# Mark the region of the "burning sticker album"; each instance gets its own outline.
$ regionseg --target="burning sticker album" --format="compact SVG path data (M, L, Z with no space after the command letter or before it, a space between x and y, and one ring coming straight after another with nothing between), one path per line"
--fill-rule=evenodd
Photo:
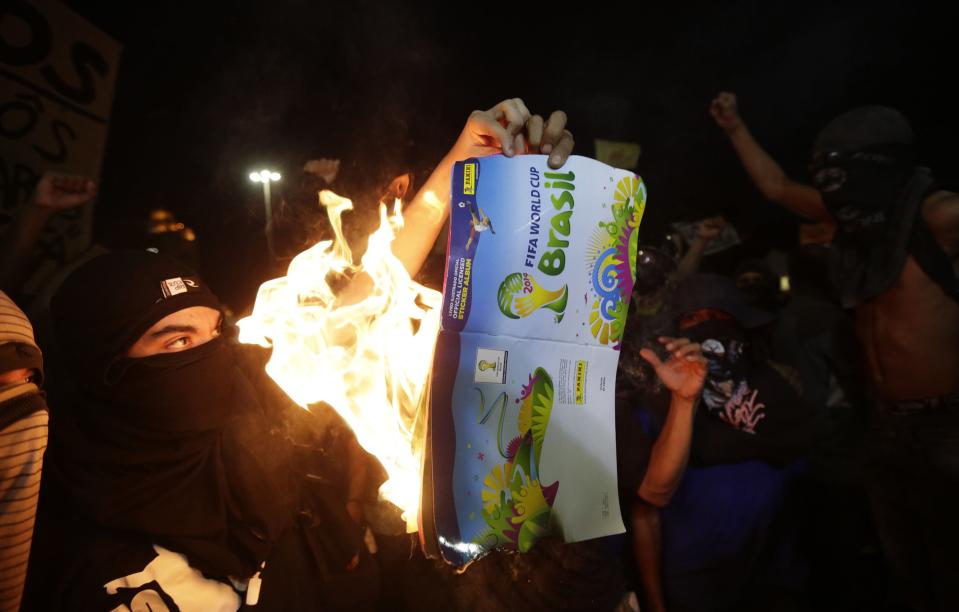
M457 162L453 171L449 241L439 336L433 361L419 528L424 551L461 567L494 549L525 552L547 534L573 542L624 532L618 501L614 419L615 375L634 279L638 232L646 201L646 189L639 176L575 155L560 170L549 169L545 155L496 156Z

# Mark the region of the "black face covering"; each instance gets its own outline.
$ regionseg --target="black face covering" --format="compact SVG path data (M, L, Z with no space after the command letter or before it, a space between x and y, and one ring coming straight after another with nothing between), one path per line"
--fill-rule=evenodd
M208 577L225 582L230 578L244 581L266 564L258 610L372 609L376 595L376 569L363 548L362 532L347 514L341 468L345 447L316 430L314 416L285 400L274 404L268 395L256 391L263 382L251 375L249 361L241 367L241 348L218 339L186 352L117 363L110 384L87 390L52 422L50 446L45 461L45 478L68 491L71 508L100 527L184 554L191 565ZM357 556L364 559L357 570L345 570ZM382 480L369 483L374 489Z
M91 390L94 396L103 402L101 410L126 412L115 416L126 420L134 420L138 425L160 431L177 432L199 432L212 430L223 426L231 414L230 404L234 390L232 351L225 341L219 338L187 351L160 354L142 358L122 358L115 361L109 368L103 384L94 385Z
M233 362L232 347L219 338L188 351L119 362L110 370L114 380L89 387L70 415L60 415L51 429L51 466L84 512L106 527L145 534L174 551L185 553L193 565L208 575L244 577L251 575L284 531L292 525L292 513L283 492L291 490L286 448L263 433L267 428L252 388Z
M813 181L839 226L835 237L831 268L834 283L839 288L843 307L855 307L887 290L898 278L904 266L921 204L934 183L928 169L916 167L912 151L913 133L904 117L894 109L873 106L855 109L831 121L816 138L811 169Z
M68 277L52 303L58 335L79 390L54 402L44 477L51 487L64 490L71 510L93 526L185 554L191 566L214 579L248 579L268 559L258 610L326 609L344 598L357 607L371 607L375 589L347 589L343 582L375 571L369 562L353 573L343 570L363 548L362 535L345 510L344 455L348 438L335 435L289 399L264 372L267 356L260 348L237 345L226 334L189 350L134 359L121 356L150 327L169 314L194 306L218 308L219 302L194 273L174 260L150 253L122 252L96 257ZM374 491L381 481L373 479L369 485Z
M811 167L814 184L820 192L827 208L838 223L840 231L861 243L874 243L882 238L884 228L894 211L895 205L913 169L911 155L905 147L893 145L871 147L864 150L846 154L836 151L817 152Z

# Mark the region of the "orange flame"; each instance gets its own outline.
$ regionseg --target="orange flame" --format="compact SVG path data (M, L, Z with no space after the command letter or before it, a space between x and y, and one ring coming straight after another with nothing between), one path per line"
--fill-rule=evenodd
M413 281L401 262L392 255L391 244L403 221L399 199L390 215L385 204L380 204L380 227L371 235L360 265L356 266L340 225L342 212L353 209L351 201L324 190L319 200L327 209L336 239L323 241L294 257L285 277L269 280L260 287L252 314L239 322L241 342L274 347L266 371L302 407L324 401L335 409L354 431L360 444L380 460L389 475L379 494L402 509L409 532L415 531L421 484L427 382L440 321L441 294ZM337 296L327 280L330 275L353 274L352 294L364 274L372 283L368 290L354 297Z

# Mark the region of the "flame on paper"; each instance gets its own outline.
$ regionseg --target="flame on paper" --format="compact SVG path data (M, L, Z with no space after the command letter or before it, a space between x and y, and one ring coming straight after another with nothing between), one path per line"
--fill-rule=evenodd
M392 254L391 247L397 231L403 226L402 203L396 199L391 213L381 202L379 228L371 235L360 265L356 265L342 230L341 214L352 209L352 202L327 190L318 194L334 229L334 239L323 241L297 255L290 264L286 276L261 284L252 314L239 322L241 342L273 347L266 372L303 408L323 402L335 409L351 427L361 445L380 460L389 476L380 489L380 496L401 508L409 532L415 531L422 481L422 463L425 439L427 383L440 324L441 294L414 282L401 262ZM331 282L354 279L339 296Z

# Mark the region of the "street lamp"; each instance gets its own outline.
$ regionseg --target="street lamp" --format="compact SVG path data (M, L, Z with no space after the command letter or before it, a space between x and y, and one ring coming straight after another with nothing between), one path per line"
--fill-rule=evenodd
M273 236L273 220L270 191L270 183L280 181L281 175L274 171L264 169L258 172L253 172L249 174L250 181L262 183L265 209L265 231L268 248L271 258L276 259Z

